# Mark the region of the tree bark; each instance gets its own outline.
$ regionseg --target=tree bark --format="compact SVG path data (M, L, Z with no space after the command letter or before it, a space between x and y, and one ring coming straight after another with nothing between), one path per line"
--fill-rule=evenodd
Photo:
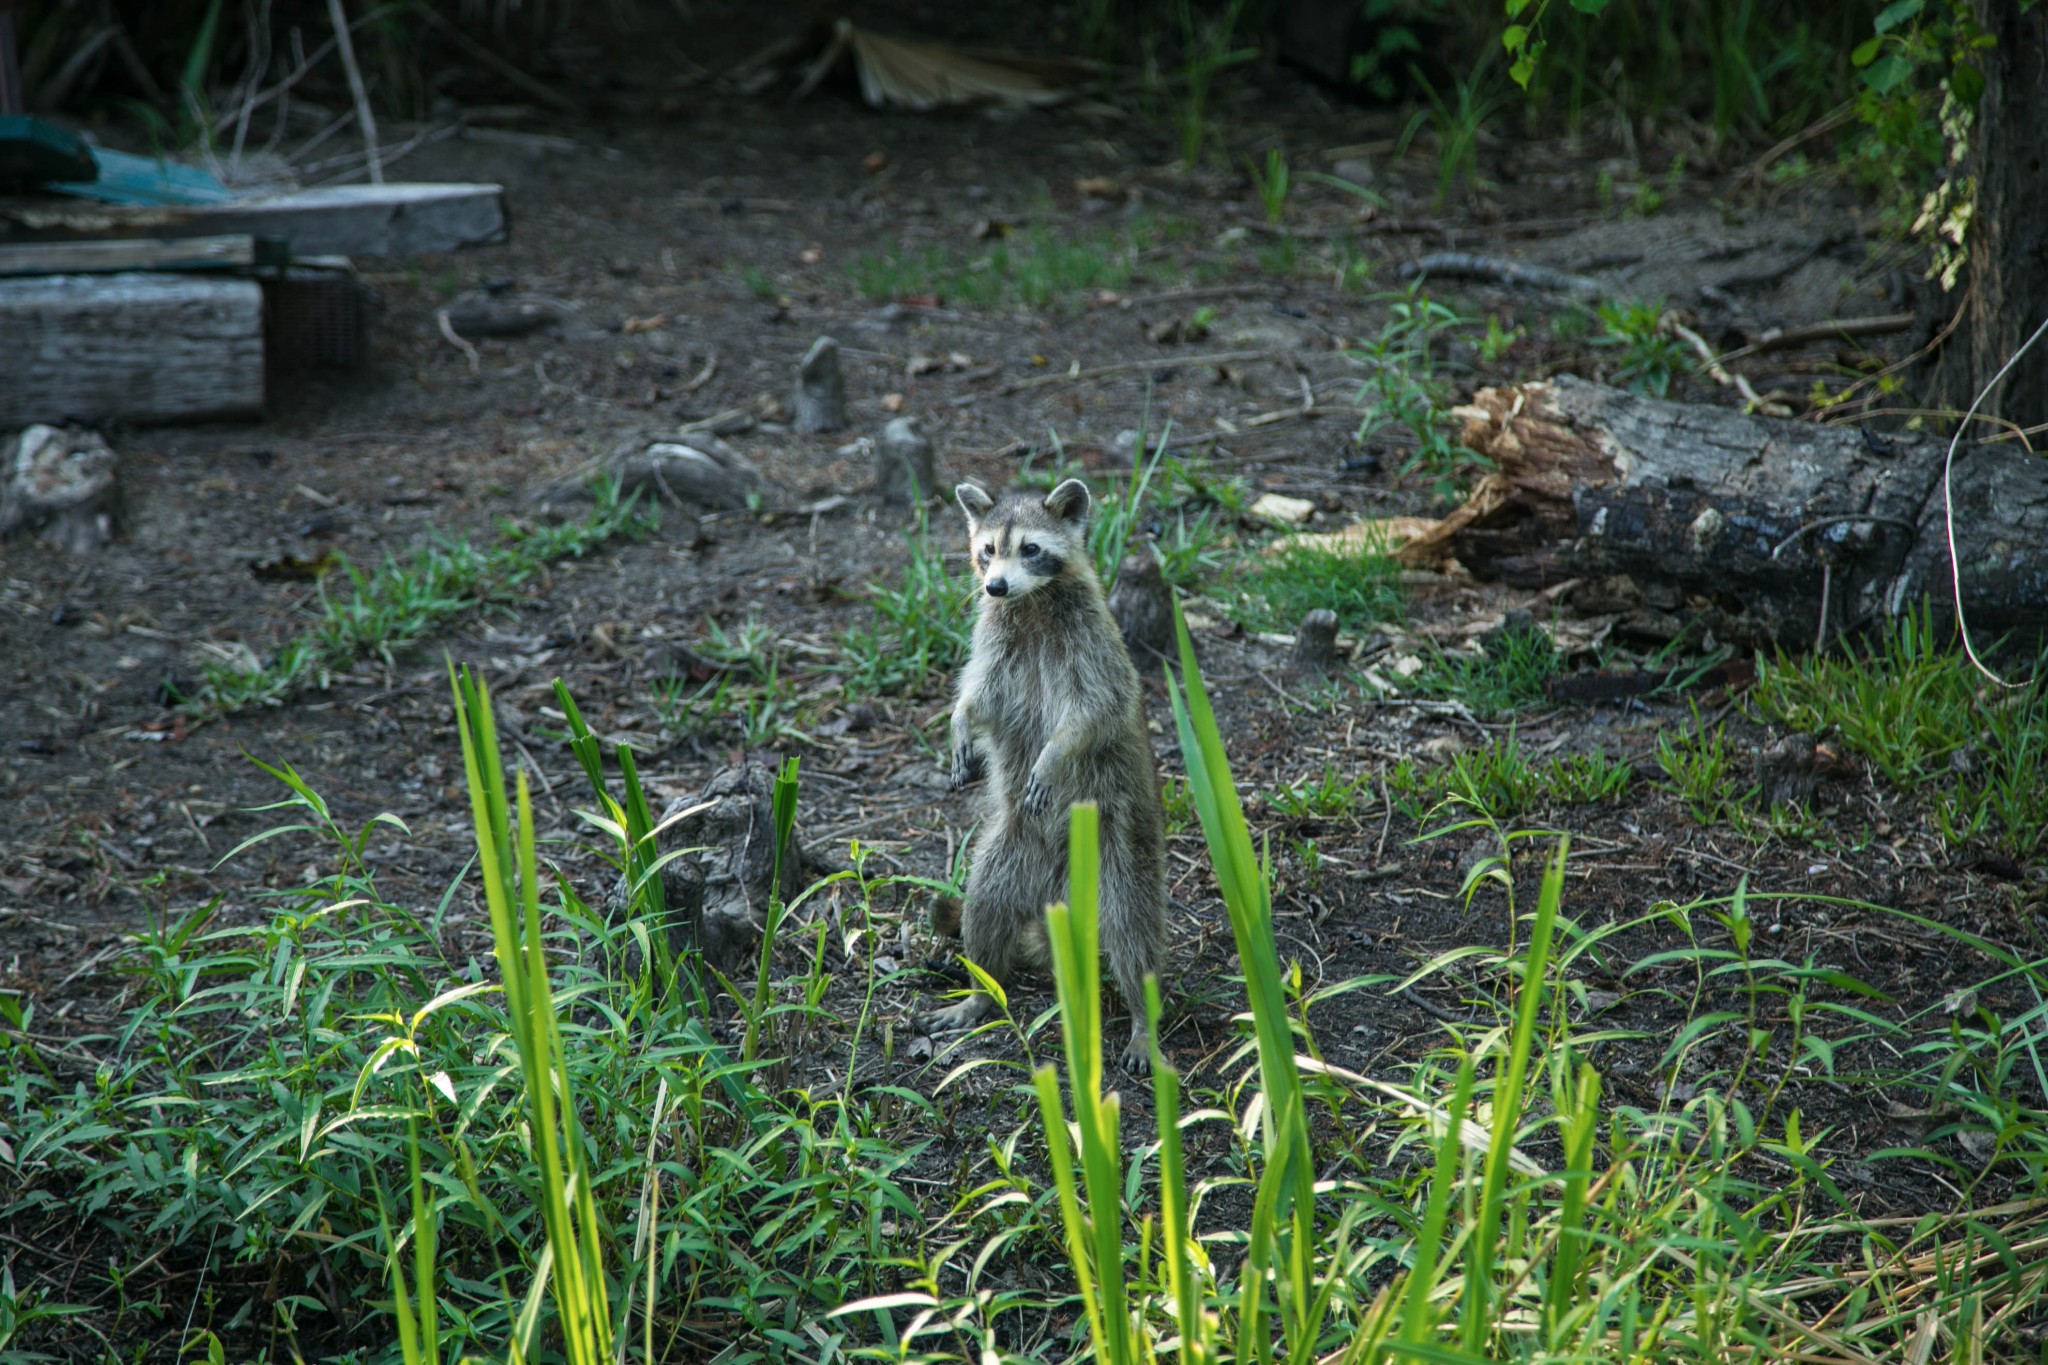
M1863 430L1749 416L1735 411L1646 399L1568 377L1554 382L1483 390L1462 410L1464 442L1499 466L1437 531L1405 546L1401 557L1415 563L1450 552L1477 575L1532 586L1626 575L1657 611L1706 624L1721 639L1766 646L1811 645L1929 604L1938 621L1954 619L1941 470L1947 442L1930 437L1881 438ZM2048 631L2048 462L2011 443L1958 446L1953 476L1955 533L1964 608L1978 638Z
M1952 292L1930 283L1923 293L1920 333L1924 341L1940 335L1960 306L1962 317L1924 363L1920 388L1929 406L1962 412L2048 314L2048 4L2035 4L2023 13L2021 0L1973 0L1977 21L1997 44L1976 54L1985 79L1968 153L1956 172L1976 179L1975 207L1966 233L1967 260ZM2048 422L2048 340L2043 340L2014 369L1982 409L2023 427Z

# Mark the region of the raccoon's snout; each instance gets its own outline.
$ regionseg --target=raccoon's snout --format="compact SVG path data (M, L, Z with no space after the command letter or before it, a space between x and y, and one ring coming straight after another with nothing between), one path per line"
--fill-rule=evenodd
M1006 596L1008 592L1008 586L1006 578L999 576L988 579L985 584L985 589L989 595L998 598Z

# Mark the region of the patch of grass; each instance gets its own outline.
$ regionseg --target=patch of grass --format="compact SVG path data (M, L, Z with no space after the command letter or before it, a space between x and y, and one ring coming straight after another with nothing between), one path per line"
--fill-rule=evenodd
M1620 798L1634 775L1630 764L1608 757L1604 751L1551 757L1546 761L1531 761L1515 732L1482 746L1459 752L1446 763L1432 768L1406 758L1388 768L1383 778L1402 812L1420 824L1432 810L1448 802L1492 823L1505 824L1547 805L1589 805Z
M229 1342L226 1359L264 1359L261 1343L299 1342L368 1359L427 1358L419 1342L437 1339L443 1360L563 1357L610 1361L603 1342L674 1343L676 1333L771 1346L840 1303L900 1285L897 1268L917 1254L924 1216L898 1179L920 1141L906 1125L935 1119L914 1091L818 1098L786 1093L712 1037L690 969L679 976L645 833L651 827L628 750L619 752L625 799L606 789L598 744L563 697L600 803L589 818L615 871L635 871L625 902L606 913L578 898L578 880L542 861L523 770L509 797L486 693L464 676L460 714L478 854L434 907L394 903L375 879L376 845L412 837L393 814L350 827L288 766L277 767L285 824L247 839L230 858L276 839L319 841L332 850L328 873L262 893L262 912L227 920L218 900L142 927L122 964L129 986L107 1031L75 1039L92 1054L27 1051L9 1033L0 1132L9 1153L5 1219L26 1229L69 1200L115 1258L85 1271L105 1291L90 1329L114 1341L162 1341L163 1249L209 1279L191 1325ZM765 1002L749 971L746 996L719 996L719 1014L739 1010L764 1059L788 1052L823 1028L815 980ZM874 980L875 898L896 883L868 876L858 847L851 867L809 890L844 890L849 968ZM495 953L462 946L472 888L488 906ZM769 916L766 940L809 913L800 894ZM845 1024L857 1039L870 1018L872 987ZM18 1004L10 1022L39 1030L32 1005Z
M1661 329L1662 301L1608 301L1596 307L1601 330L1591 344L1617 352L1607 378L1637 393L1665 397L1674 378L1691 371L1696 360L1683 342Z
M672 675L655 685L650 701L664 730L677 738L714 738L735 733L740 743L748 749L764 747L784 738L806 738L799 724L799 700L794 683L783 676L780 655L769 656L753 681L737 680L729 672L691 688L687 680Z
M1659 735L1655 755L1672 788L1702 825L1730 824L1740 829L1748 829L1745 806L1757 795L1758 787L1738 785L1739 766L1728 748L1724 725L1715 725L1710 732L1700 721L1697 705L1693 706L1693 726L1674 735L1667 731Z
M1019 306L1039 310L1076 303L1088 292L1125 289L1133 280L1142 243L1152 228L1140 220L1124 226L1069 233L1052 224L1035 223L1022 232L994 239L975 252L938 244L859 256L846 268L853 285L865 297L879 302L922 295L969 307Z
M774 301L779 295L779 289L771 277L758 266L748 265L741 268L739 274L742 284L755 298L767 301Z
M537 527L504 521L497 545L483 548L466 538L436 538L404 560L388 559L368 573L343 558L340 573L349 585L346 592L330 591L331 574L320 586L312 624L282 643L267 660L246 644L214 648L222 657L204 666L202 686L184 709L202 715L230 714L256 706L277 706L304 691L327 688L333 673L372 656L392 664L395 652L450 620L489 602L513 600L516 589L557 559L582 556L617 536L638 540L659 527L658 511L640 506L637 495L621 498L615 480L594 487L595 508L580 521Z
M2020 667L2033 682L2010 692L1989 684L1934 625L1931 609L1924 605L1885 628L1870 644L1823 655L1781 656L1761 663L1752 698L1761 716L1795 730L1835 736L1901 791L1930 793L1938 826L1951 842L1983 840L2016 858L2032 857L2048 836L2048 682L2048 652Z
M871 619L840 634L841 667L850 696L880 693L919 694L965 661L972 635L972 578L947 571L943 552L932 544L926 510L920 506L910 544L910 559L896 585L870 584L869 591L873 607Z
M1406 428L1417 445L1402 467L1401 473L1428 472L1439 494L1455 495L1474 468L1487 466L1485 459L1455 440L1456 425L1448 415L1452 389L1437 374L1431 343L1450 331L1471 325L1469 320L1429 297L1418 277L1401 292L1377 296L1387 304L1389 318L1377 334L1345 352L1346 357L1366 368L1367 376L1356 400L1365 411L1355 437L1362 444L1386 427Z
M1399 565L1391 556L1366 548L1346 552L1298 543L1273 554L1248 555L1230 585L1227 608L1234 619L1257 631L1291 632L1307 612L1325 607L1337 615L1341 629L1355 632L1374 623L1402 620L1404 612Z
M1460 701L1481 718L1505 716L1543 703L1546 699L1545 684L1562 673L1564 660L1543 630L1532 628L1503 630L1477 654L1436 653L1426 668L1407 681L1407 689L1415 695Z
M1333 763L1326 762L1320 774L1302 778L1274 790L1267 798L1268 805L1278 813L1297 819L1343 818L1351 813L1362 790L1370 792L1369 780L1362 774L1347 779L1338 774Z

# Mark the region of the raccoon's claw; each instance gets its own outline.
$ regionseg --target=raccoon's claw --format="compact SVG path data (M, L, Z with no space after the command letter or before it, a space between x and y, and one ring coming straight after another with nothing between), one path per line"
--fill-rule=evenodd
M1152 1058L1149 1040L1143 1032L1134 1032L1120 1056L1121 1069L1134 1076L1145 1076L1151 1072Z
M1053 794L1049 786L1034 775L1027 783L1021 798L1022 809L1029 815L1043 815L1053 806Z
M951 775L951 788L957 790L984 776L984 764L980 753L970 746L955 747L952 758Z

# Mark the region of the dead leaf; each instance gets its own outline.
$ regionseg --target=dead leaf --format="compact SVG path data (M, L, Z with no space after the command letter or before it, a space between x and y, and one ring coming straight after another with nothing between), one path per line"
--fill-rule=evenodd
M1335 532L1291 535L1276 539L1265 549L1268 554L1283 554L1295 548L1302 548L1346 555L1370 553L1391 554L1411 542L1432 532L1440 524L1435 519L1412 516L1393 516L1363 520Z
M881 401L881 405L885 411L893 414L901 412L905 404L904 396L900 393L892 392L884 395Z
M1119 200L1124 197L1125 191L1121 183L1111 177L1105 176L1077 177L1074 182L1074 189L1080 196L1112 200Z
M878 150L870 153L864 158L861 164L864 171L871 175L878 173L887 167L889 160L886 154Z
M669 320L670 314L655 314L644 317L630 317L625 320L621 329L624 334L638 334L653 331L663 326Z
M250 570L257 579L267 581L303 581L316 580L337 567L340 558L336 552L331 551L316 557L299 557L289 556L250 562Z

